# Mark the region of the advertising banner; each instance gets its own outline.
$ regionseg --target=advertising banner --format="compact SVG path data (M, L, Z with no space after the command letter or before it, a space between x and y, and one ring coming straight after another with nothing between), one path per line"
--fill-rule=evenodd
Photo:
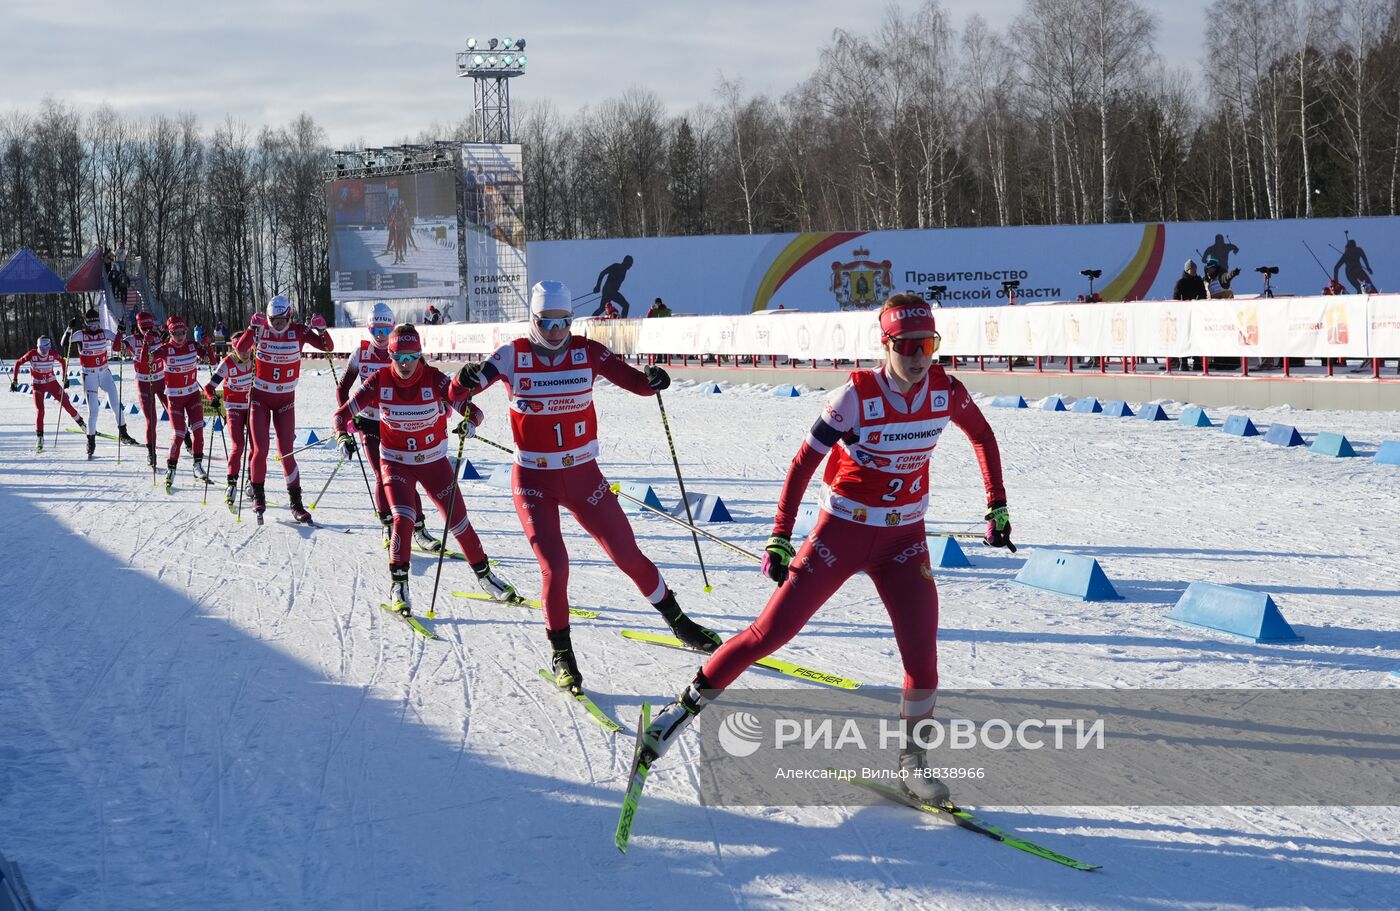
M465 229L463 249L466 300L470 319L475 322L495 322L521 318L528 313L527 251L525 235L521 147L517 144L468 143L462 146L462 207Z

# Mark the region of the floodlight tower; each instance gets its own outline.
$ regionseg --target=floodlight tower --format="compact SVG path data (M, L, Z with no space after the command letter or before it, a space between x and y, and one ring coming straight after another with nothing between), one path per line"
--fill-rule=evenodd
M511 78L523 75L527 60L523 52L526 45L525 39L501 38L477 39L467 38L466 50L456 54L457 77L473 79L477 142L512 143L509 87Z

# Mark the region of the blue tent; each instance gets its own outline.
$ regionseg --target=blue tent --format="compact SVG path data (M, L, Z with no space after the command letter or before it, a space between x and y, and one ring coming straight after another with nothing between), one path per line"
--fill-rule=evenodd
M0 268L0 294L53 293L63 293L65 289L64 281L37 257L31 250L21 248Z

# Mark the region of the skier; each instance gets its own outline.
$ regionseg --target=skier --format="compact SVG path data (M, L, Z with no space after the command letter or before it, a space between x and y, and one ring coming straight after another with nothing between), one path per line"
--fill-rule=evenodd
M389 567L391 584L388 605L406 618L413 613L408 583L411 560L410 538L416 517L418 497L414 486L419 484L452 524L448 531L456 540L483 590L494 599L507 602L520 600L515 588L495 574L470 519L449 458L446 419L450 407L466 417L456 432L472 435L483 415L470 404L467 393L453 386L450 378L434 367L423 362L421 340L414 326L404 323L393 330L387 344L393 367L379 370L364 380L357 392L337 408L332 422L343 454L353 458L357 447L348 429L353 419L375 408L379 427L379 447L393 522Z
M393 312L386 303L375 303L368 326L369 334L351 354L345 371L337 386L337 403L342 406L349 398L356 379L363 385L371 376L392 363L387 346L394 324ZM385 547L389 546L392 535L393 519L388 500L387 482L381 467L378 410L372 403L354 419L355 428L361 436L361 445L368 457L376 480L374 499L384 531ZM420 549L434 554L444 545L429 533L416 487L410 487L409 492L414 501L415 516L413 542Z
M571 334L572 300L568 287L557 281L542 281L532 288L529 336L504 345L484 363L468 363L458 372L457 385L475 395L498 380L504 382L512 402L510 421L517 450L512 471L515 509L537 558L543 579L543 604L556 684L581 693L582 679L570 641L568 591L569 562L560 527L560 506L567 508L668 623L674 633L686 646L708 652L719 646L721 637L685 616L657 567L638 548L631 526L595 462L599 447L591 388L600 375L635 395L650 396L670 385L667 372L653 365L640 372L593 340Z
M53 350L49 336L39 336L35 347L26 352L15 362L10 387L11 392L18 392L18 378L20 370L25 365L29 366L32 392L36 411L37 451L42 451L44 446L45 396L53 396L73 418L80 429L86 428L84 422L64 393L66 382L66 364L63 358ZM56 379L55 372L65 378L62 385Z
M172 492L180 452L187 430L192 434L193 471L196 479L209 483L209 477L203 462L204 426L203 399L198 381L198 372L201 359L208 361L212 358L207 348L189 339L186 321L180 316L170 316L167 321L169 340L150 352L151 357L163 363L167 408L173 432L166 465L165 488L167 493Z
M915 294L897 294L886 301L878 317L887 358L883 368L853 371L848 382L828 396L825 409L802 444L785 479L762 568L779 586L756 621L713 654L675 701L664 708L643 735L644 748L660 757L699 711L754 663L788 642L852 574L869 574L888 611L905 670L900 714L906 741L898 757L905 787L921 801L947 802L948 788L930 775L925 751L907 739L916 724L932 716L938 679L936 662L938 598L927 549L924 517L928 503L929 459L950 420L968 436L977 455L988 499L986 545L1009 546L1011 531L998 446L994 434L964 386L933 360L939 342L932 310ZM800 500L816 467L826 458L818 521L796 554L790 539Z
M323 317L314 314L306 326L293 320L290 301L280 293L269 301L266 313L254 313L250 321L250 331L243 334L235 347L242 355L255 350L254 380L251 401L251 453L249 473L255 513L260 524L266 507L265 484L267 455L270 447L270 425L274 425L292 513L298 522L311 523L311 516L303 504L299 472L295 457L289 454L294 447L295 427L295 393L299 376L303 346L309 345L323 352L333 351L333 342Z
M244 451L249 431L249 406L254 370L252 359L238 350L237 343L243 341L241 335L235 341L235 345L212 371L210 380L204 388L204 394L217 408L219 404L218 385L224 384L223 401L231 443L228 453L225 499L226 505L232 508L237 490Z
M156 330L154 320L150 313L143 310L138 312L135 317L136 333L125 337L124 344L133 357L133 370L136 378L140 407L146 423L146 444L149 467L154 471L156 467L156 432L159 416L156 405L157 401L169 414L169 406L166 396L164 366L158 359L152 357L152 353L164 343L162 335Z
M120 347L121 337L102 327L98 312L94 309L88 309L81 320L75 317L70 323L71 339L79 344L79 353L83 376L83 386L88 405L87 435L87 455L90 460L95 454L97 418L100 405L98 391L106 392L108 405L115 414L118 425L118 436L121 442L130 445L140 445L128 434L122 404L108 364L114 345Z

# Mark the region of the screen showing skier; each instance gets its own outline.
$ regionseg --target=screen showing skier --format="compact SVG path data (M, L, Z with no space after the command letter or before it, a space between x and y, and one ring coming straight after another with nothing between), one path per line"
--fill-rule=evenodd
M455 174L439 171L378 178L342 179L328 183L329 262L333 300L441 297L456 297L460 287Z

